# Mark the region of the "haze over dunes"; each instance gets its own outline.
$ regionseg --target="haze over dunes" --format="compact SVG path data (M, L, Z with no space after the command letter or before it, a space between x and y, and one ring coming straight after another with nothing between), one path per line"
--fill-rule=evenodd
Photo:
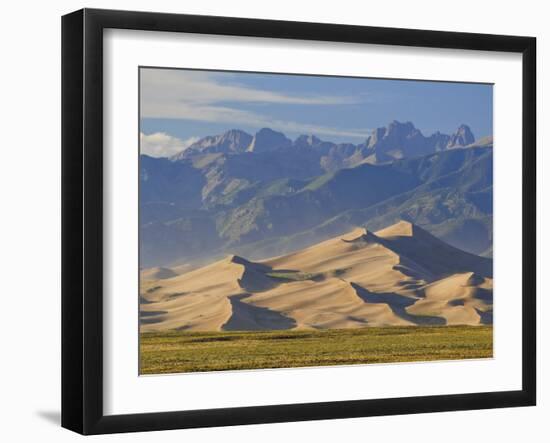
M476 325L492 323L492 260L465 252L451 246L411 223L402 221L374 233L360 228L289 254L255 262L233 255L200 268L172 276L168 270L142 270L140 302L142 332L175 330L210 331L358 328L374 326L445 325Z
M291 252L361 226L376 231L405 218L453 246L478 255L492 256L492 179L493 151L492 136L476 139L467 125L462 125L452 134L434 133L426 136L410 122L391 121L387 126L375 129L363 143L333 143L309 134L292 140L282 133L266 128L260 129L253 135L236 129L214 136L207 136L170 158L154 158L147 155L140 155L140 265L147 268L185 263L205 263L230 251L254 261Z

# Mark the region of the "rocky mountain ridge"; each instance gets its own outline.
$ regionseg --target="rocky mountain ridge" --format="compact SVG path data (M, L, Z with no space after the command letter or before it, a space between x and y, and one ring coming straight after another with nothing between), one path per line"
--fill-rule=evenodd
M462 123L453 134L449 135L438 132L426 136L410 122L402 123L394 120L385 127L374 129L369 137L362 144L342 143L335 143L328 141L324 141L312 134L305 134L298 137L293 141L280 132L267 128L262 128L253 136L241 130L233 129L219 135L205 137L198 141L179 153L170 158L174 161L186 160L198 155L219 153L224 154L260 153L280 151L290 154L289 148L296 150L311 150L321 157L319 160L326 170L336 169L353 166L363 162L370 163L380 163L387 162L397 159L421 156L448 149L467 147L475 144L475 138L470 128Z
M464 124L451 136L437 132L426 138L410 123L391 122L387 127L377 130L361 145L326 142L313 135L303 135L292 141L279 132L261 129L254 137L238 130L201 140L171 159L140 156L140 214L141 264L146 267L199 262L210 257L223 256L228 248L254 260L286 253L322 240L354 226L362 226L375 230L402 219L413 222L452 245L473 253L491 256L492 249L492 138L487 137L466 145L474 137Z

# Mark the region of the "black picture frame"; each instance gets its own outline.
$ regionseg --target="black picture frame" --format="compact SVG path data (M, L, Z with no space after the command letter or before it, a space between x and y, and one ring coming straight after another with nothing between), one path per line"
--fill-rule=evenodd
M207 16L83 9L64 16L62 20L62 426L82 434L95 434L326 419L526 406L536 405L536 38L525 37L417 30ZM523 197L522 368L522 390L512 391L313 403L117 415L103 415L103 298L103 147L103 31L108 28L307 40L507 52L522 54L523 76L522 119Z

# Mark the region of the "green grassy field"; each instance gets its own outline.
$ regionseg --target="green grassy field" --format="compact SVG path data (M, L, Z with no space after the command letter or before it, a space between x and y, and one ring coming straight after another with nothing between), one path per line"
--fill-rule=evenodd
M339 365L481 358L492 357L493 342L492 337L492 326L460 327L431 326L427 327L394 327L329 330L298 330L247 332L196 332L174 331L162 333L143 333L140 340L141 362L140 374L153 374L206 371Z

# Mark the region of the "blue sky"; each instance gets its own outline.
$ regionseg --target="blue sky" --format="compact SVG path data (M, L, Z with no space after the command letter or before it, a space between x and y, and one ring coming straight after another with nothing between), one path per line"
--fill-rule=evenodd
M426 135L439 131L450 134L462 123L469 125L477 138L492 134L492 85L481 84L312 76L142 68L140 85L141 151L156 156L166 156L178 152L201 137L219 134L235 127L253 134L264 126L283 132L292 139L302 134L313 134L326 141L362 143L373 128L385 126L392 120L410 121Z

